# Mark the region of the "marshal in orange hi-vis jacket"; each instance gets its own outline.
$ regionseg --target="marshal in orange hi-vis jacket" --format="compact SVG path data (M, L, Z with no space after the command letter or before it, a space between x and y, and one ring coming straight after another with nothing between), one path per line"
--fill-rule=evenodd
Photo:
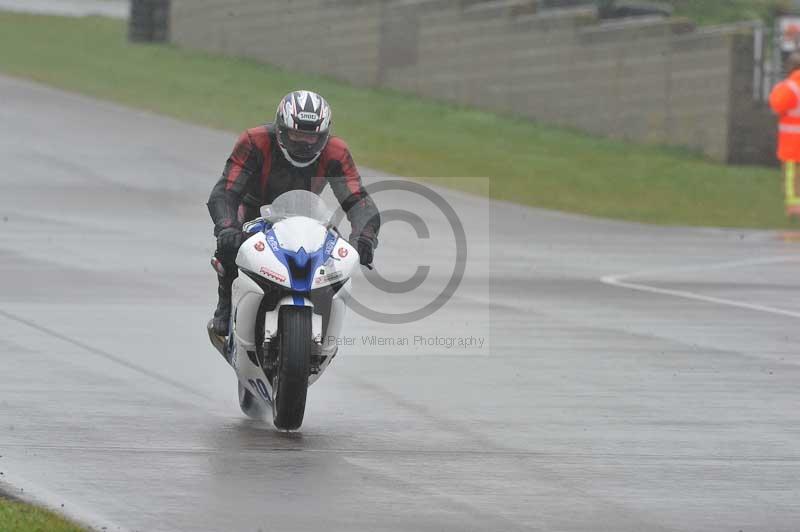
M777 85L770 94L770 105L772 109L779 118L777 156L783 164L785 179L785 189L786 211L788 216L800 216L800 196L798 198L797 165L800 160L800 54L794 53L788 58L786 68L789 73L788 77Z

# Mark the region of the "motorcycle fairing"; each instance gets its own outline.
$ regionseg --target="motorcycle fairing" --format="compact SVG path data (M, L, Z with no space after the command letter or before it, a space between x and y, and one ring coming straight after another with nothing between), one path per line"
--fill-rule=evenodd
M267 238L265 233L259 232L247 239L241 246L237 254L236 263L239 268L252 272L260 277L284 287L291 290L290 274L287 268L271 251L271 244L267 242Z
M275 234L274 229L270 229L266 234L266 239L273 254L289 273L289 280L291 289L296 292L310 292L314 277L320 267L325 261L325 247L321 246L315 250L308 251L301 245L294 251L286 248L281 245Z
M295 292L307 293L314 288L319 288L330 285L348 278L355 264L354 257L358 255L353 247L332 230L326 230L316 221L300 217L281 221L271 227L253 234L239 249L236 262L239 267ZM310 238L299 240L293 233L302 231L313 234Z

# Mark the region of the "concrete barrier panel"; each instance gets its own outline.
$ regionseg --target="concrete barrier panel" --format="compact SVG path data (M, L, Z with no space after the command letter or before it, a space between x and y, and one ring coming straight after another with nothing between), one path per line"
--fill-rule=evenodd
M740 28L696 30L684 21L653 17L600 22L593 7L535 10L528 0L499 0L482 4L441 0L173 0L169 15L171 40L181 46L246 57L300 71L323 74L358 85L393 88L444 101L473 106L619 138L687 146L720 161L732 160L733 149L737 160L767 160L764 154L771 146L745 150L747 137L757 134L767 121L758 106L731 89L752 74L752 37Z

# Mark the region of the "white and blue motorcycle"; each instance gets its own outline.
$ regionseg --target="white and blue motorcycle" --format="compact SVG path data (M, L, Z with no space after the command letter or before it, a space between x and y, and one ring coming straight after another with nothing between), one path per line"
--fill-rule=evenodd
M331 222L332 213L319 196L303 189L283 193L270 205L261 208L261 217L246 224L242 229L250 235L240 247L236 259L239 274L233 283L231 323L228 337L217 336L208 328L211 341L237 374L240 406L245 415L257 419L267 419L271 412L274 426L281 430L298 430L303 422L308 387L320 377L335 356L345 314L351 274L359 261L358 253L339 233ZM212 258L215 269L222 274L220 263Z

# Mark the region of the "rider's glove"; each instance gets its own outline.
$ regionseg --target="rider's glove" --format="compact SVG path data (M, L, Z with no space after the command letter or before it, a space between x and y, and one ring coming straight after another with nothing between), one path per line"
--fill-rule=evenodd
M243 241L243 234L241 230L236 228L225 228L218 232L217 241L217 250L224 255L231 256L235 256Z
M355 238L351 237L351 244L357 249L360 259L360 263L366 266L372 264L374 256L375 241L367 236L362 235Z

